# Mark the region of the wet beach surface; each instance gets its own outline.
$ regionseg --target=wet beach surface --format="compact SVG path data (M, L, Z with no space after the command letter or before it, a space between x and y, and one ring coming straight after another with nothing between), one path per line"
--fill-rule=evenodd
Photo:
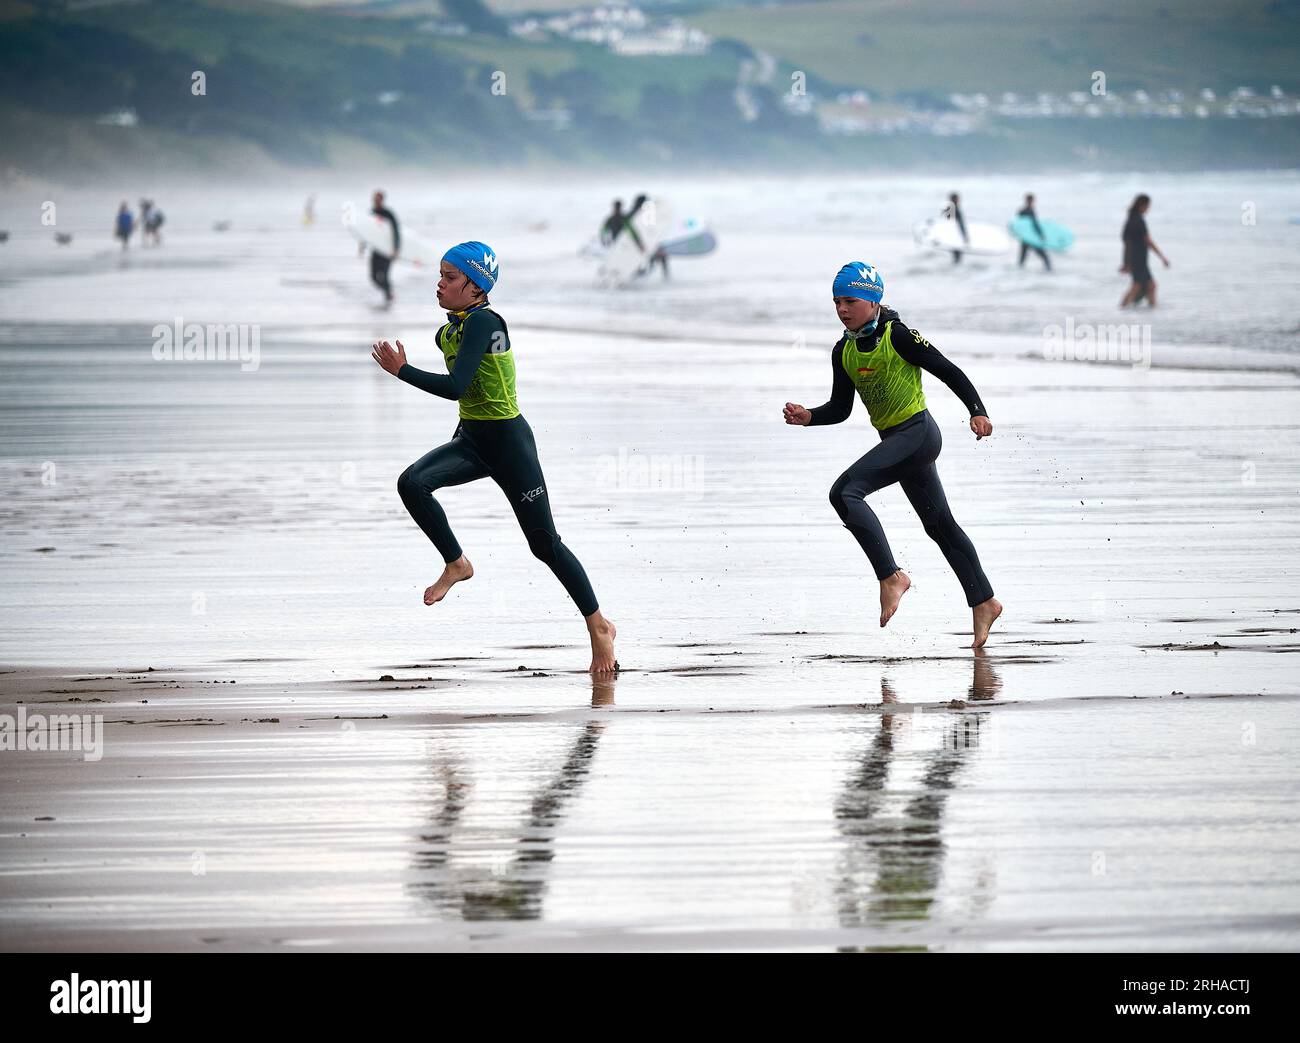
M103 759L76 752L0 751L0 935L8 949L1294 949L1300 944L1299 718L1300 384L1285 365L1185 349L1194 368L1161 364L1178 346L1158 340L1155 367L1044 361L1039 338L927 328L991 403L995 436L976 442L957 401L929 377L925 389L946 444L938 463L949 499L1006 608L983 655L972 654L961 590L897 488L871 497L913 587L887 629L878 628L874 577L826 501L833 479L876 441L860 405L844 426L798 431L780 423L784 401L820 404L830 388L828 307L802 341L779 324L729 327L688 275L610 305L595 298L560 316L542 291L546 257L568 243L552 234L522 263L518 304L501 297L519 354L521 406L537 434L557 524L620 630L618 680L592 684L581 622L556 581L532 556L496 486L481 482L439 495L478 575L432 609L420 602L441 563L396 498L396 475L452 432L454 409L383 374L368 357L372 339L402 337L413 363L434 369L436 312L411 292L390 315L371 311L360 261L298 249L286 271L253 248L206 260L178 229L175 243L128 268L2 269L8 284L0 317L0 714L103 714ZM156 361L153 326L175 318L261 323L259 363ZM1035 312L1035 283L1013 305Z

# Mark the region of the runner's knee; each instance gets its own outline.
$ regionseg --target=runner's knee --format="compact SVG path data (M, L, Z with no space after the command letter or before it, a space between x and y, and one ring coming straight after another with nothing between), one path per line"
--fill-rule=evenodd
M829 501L834 511L843 518L845 511L845 492L850 480L848 474L842 474L833 484L829 492Z
M397 484L399 495L403 500L407 500L424 496L431 496L438 486L439 472L420 471L413 462L399 477Z
M847 472L840 476L832 486L829 495L831 506L842 519L846 519L850 504L864 500L867 494L867 485L860 479L856 479Z
M930 510L921 515L921 519L925 533L934 541L942 544L948 539L952 531L956 526L955 520L950 511L946 510Z
M554 564L557 558L556 548L560 540L559 534L543 529L532 529L527 532L527 540L531 551L536 558L549 566Z

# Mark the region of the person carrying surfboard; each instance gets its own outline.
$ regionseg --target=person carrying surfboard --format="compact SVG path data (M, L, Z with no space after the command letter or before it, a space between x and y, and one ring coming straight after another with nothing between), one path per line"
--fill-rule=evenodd
M877 516L865 502L868 495L897 482L957 576L972 610L973 648L981 648L1002 609L981 566L973 544L952 516L935 464L942 446L941 431L926 407L921 378L922 369L938 377L960 398L970 413L969 426L979 440L994 430L977 392L965 374L918 333L905 326L896 311L883 305L884 279L874 266L854 261L839 270L832 287L834 306L845 329L832 351L833 381L830 401L812 410L787 401L782 412L788 425L813 426L841 423L851 415L855 390L862 399L881 441L838 478L829 492L832 507L869 558L879 582L880 627L887 625L912 581L897 565Z
M624 213L621 199L614 199L612 212L602 224L601 235L602 245L611 246L625 230L629 234L641 252L645 253L645 246L632 221L649 197L643 194L636 197L632 209Z
M389 255L372 248L370 259L370 274L372 282L384 293L386 305L392 305L393 295L388 274L392 261L396 259L400 250L400 233L398 221L392 211L384 206L385 193L381 190L376 190L372 197L372 214L388 221L392 229L393 253Z
M497 255L483 242L471 241L453 246L442 258L436 296L448 319L435 336L448 370L446 374L423 371L408 364L401 340L394 349L387 340L372 344L372 357L385 371L426 392L458 403L459 421L450 441L411 464L398 479L398 492L406 508L443 557L445 566L440 578L423 593L426 606L442 600L454 584L470 579L475 574L433 493L438 489L490 477L503 490L535 556L557 576L585 619L592 651L590 672L607 675L619 669L614 654L615 625L602 614L584 568L557 533L533 432L517 404L514 354L505 320L490 307L488 296L499 276Z
M1144 216L1150 207L1150 196L1140 193L1131 204L1122 234L1124 246L1123 262L1120 271L1131 275L1132 283L1119 304L1122 309L1137 304L1145 297L1150 307L1155 308L1157 299L1156 282L1151 274L1148 261L1148 250L1155 252L1167 268L1171 264L1149 235Z
M1035 198L1033 194L1026 194L1024 204L1017 216L1023 218L1028 218L1040 243L1046 243L1047 238L1038 220L1035 209ZM1023 267L1028 253L1031 249L1041 257L1046 270L1051 271L1051 264L1047 252L1040 246L1032 246L1022 240L1019 258L1019 266Z
M955 192L950 194L948 205L944 207L941 212L944 217L954 221L960 233L963 242L969 244L969 238L960 205L959 195ZM962 251L953 250L953 264L959 264L962 258Z

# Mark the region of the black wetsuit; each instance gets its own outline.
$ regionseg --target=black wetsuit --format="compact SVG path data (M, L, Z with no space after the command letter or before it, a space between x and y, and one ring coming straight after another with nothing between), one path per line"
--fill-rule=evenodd
M926 409L879 433L882 441L841 474L830 490L830 503L869 558L878 579L884 580L899 569L875 512L867 504L864 497L897 481L919 516L926 532L937 544L960 581L970 607L993 597L993 590L981 566L974 547L951 513L935 464L943 443L939 427ZM900 357L941 379L962 401L972 416L988 416L975 389L964 373L921 336L902 324L894 310L882 307L874 332L858 340L858 351L874 350L886 322L892 321L890 342ZM810 425L840 424L850 416L857 393L842 363L843 336L832 351L833 383L830 401L811 411Z
M962 212L959 206L950 202L948 208L951 212L952 217L958 228L964 242L969 243L969 237L966 229ZM962 257L962 251L953 251L953 260L954 264L959 263Z
M585 618L598 610L599 605L583 566L564 543L556 530L532 429L521 414L507 419L461 419L450 440L409 466L398 479L398 491L407 509L448 563L461 558L462 550L434 493L439 488L459 485L490 476L504 492L534 556L546 564L559 579ZM486 354L510 352L507 325L494 311L471 311L463 320L463 335L451 374L432 373L404 364L397 374L404 382L445 399L460 400L469 389ZM449 313L452 323L462 320Z
M1039 247L1034 247L1022 241L1018 264L1022 267L1028 254L1031 249L1040 256L1047 270L1051 270L1050 260L1045 250ZM1045 242L1045 237L1033 207L1027 206L1017 213L1019 217L1029 217L1040 241Z
M1143 215L1133 211L1129 216L1122 232L1124 247L1124 259L1132 279L1136 283L1146 289L1152 281L1149 265L1148 231Z
M370 257L370 273L372 281L384 294L387 302L393 300L388 275L392 257L372 249ZM393 233L393 247L395 255L400 249L400 234L398 222L394 214L384 206L372 208L372 214L390 221Z
M603 243L608 246L613 244L621 233L625 230L630 234L639 248L644 249L644 245L632 221L647 199L643 196L637 199L629 212L615 211L607 218L602 228L601 238Z

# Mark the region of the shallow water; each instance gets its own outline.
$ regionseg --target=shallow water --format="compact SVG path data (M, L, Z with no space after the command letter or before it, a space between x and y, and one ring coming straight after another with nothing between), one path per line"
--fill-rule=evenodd
M706 328L733 340L830 346L838 330L828 291L835 270L852 259L874 262L886 278L887 300L943 348L950 333L995 333L1041 338L1044 327L1066 323L1149 322L1158 344L1213 344L1291 354L1300 342L1295 272L1300 240L1300 171L1238 173L985 176L958 182L930 177L681 179L642 185L612 179L390 180L387 201L407 227L433 242L488 241L500 256L502 276L493 299L516 322L681 336ZM0 248L0 321L103 323L258 322L292 338L369 319L379 294L366 285L366 266L341 223L343 207L367 207L371 185L304 178L295 185L133 185L127 195L152 194L167 215L163 249L118 249L108 236L122 192L17 187L0 200L0 226L12 235ZM641 191L653 193L680 215L696 215L716 228L720 247L711 256L674 261L675 280L665 289L657 277L623 293L597 289L593 265L578 256L579 247L593 236L615 195L627 198ZM937 211L952 190L961 190L966 220L1002 225L1018 211L1025 191L1036 192L1040 215L1069 225L1079 238L1049 277L1035 257L1019 269L1015 255L952 264L948 254L923 252L913 243L912 226ZM1149 229L1173 264L1168 270L1151 257L1163 307L1121 314L1115 307L1128 283L1118 271L1125 210L1139 191L1152 196ZM394 275L399 300L392 319L423 324L439 322L430 275L399 263ZM315 225L301 224L302 201L317 192ZM73 235L69 246L54 243L54 232Z

